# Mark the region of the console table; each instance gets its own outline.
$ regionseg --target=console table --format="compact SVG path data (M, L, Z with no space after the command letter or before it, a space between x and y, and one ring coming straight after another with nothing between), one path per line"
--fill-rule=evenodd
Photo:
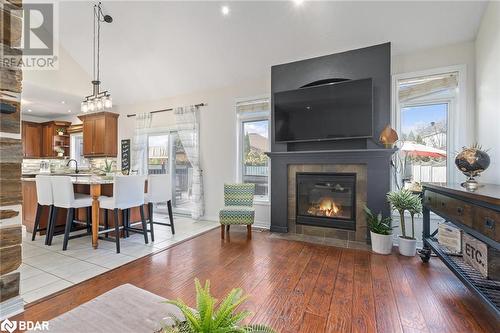
M484 185L474 192L470 192L458 184L432 183L423 183L423 248L420 252L420 256L423 262L428 262L432 250L446 265L492 312L500 320L500 282L484 278L480 273L464 262L461 256L449 255L439 244L436 238L437 230L430 232L430 215L431 211L460 228L469 234L485 243L493 249L500 250L500 185Z

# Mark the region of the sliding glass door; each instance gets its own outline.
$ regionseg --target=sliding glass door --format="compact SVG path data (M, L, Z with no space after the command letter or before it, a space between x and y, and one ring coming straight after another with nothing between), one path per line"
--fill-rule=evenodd
M168 131L160 133L150 134L148 138L148 174L169 174L172 186L172 205L175 213L190 215L192 206L192 166L188 159L178 135L176 131ZM162 204L156 208L158 212L166 212L166 205Z

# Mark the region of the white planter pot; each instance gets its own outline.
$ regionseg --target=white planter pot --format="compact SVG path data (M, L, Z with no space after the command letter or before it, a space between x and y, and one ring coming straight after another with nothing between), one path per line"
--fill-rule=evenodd
M372 251L379 254L383 254L386 255L391 253L393 244L392 239L392 234L390 235L383 235L375 233L370 231Z
M399 251L401 255L408 256L415 256L416 252L416 239L409 239L403 238L399 235Z

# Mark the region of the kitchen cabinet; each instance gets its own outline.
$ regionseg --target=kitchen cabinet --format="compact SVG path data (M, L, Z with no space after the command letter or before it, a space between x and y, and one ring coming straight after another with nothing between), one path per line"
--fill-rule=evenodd
M118 136L117 134L118 122L118 114L107 112L100 112L91 114L79 116L79 118L83 123L83 155L86 157L117 157Z
M39 123L24 121L22 123L22 136L23 158L34 158L57 157L57 152L54 150L59 147L64 150L63 156L69 156L70 141L67 129L71 124L70 122L62 121L54 121ZM64 129L64 133L60 136L56 131L61 128Z
M69 156L70 152L70 138L67 129L71 124L70 122L62 121L51 121L49 122L42 123L42 138L41 142L42 148L42 157L58 157L57 151L55 150L59 148L63 150L63 157ZM58 133L59 128L63 130L62 134Z
M36 158L41 157L42 153L42 148L40 143L42 139L42 128L41 124L32 122L22 121L22 143L23 157L28 158Z

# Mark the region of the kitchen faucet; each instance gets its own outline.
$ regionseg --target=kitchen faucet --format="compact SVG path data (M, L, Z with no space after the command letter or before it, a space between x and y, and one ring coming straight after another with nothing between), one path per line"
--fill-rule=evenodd
M67 163L66 166L69 166L72 161L76 162L75 163L75 173L78 174L79 172L78 166L78 162L74 159L70 159Z

